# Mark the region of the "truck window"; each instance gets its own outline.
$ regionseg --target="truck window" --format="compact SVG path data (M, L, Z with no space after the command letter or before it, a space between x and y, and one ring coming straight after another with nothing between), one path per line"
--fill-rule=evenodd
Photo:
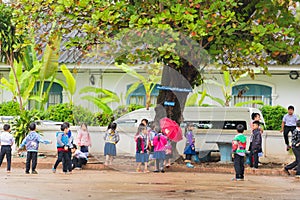
M189 121L185 122L180 126L185 126L187 122L193 123L195 128L200 129L220 129L235 130L237 126L237 125L242 124L245 128L246 131L247 129L247 125L246 121L230 120L227 120L223 121Z

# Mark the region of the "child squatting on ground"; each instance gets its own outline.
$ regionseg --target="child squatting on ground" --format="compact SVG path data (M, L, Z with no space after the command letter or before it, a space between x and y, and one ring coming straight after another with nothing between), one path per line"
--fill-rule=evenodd
M119 141L120 140L119 135L116 130L117 126L117 124L115 123L110 123L105 134L104 139L105 143L104 150L104 155L106 159L105 161L105 165L112 165L113 158L115 157L117 153L116 152L116 145Z
M232 156L234 160L234 164L235 174L236 172L235 178L232 179L237 181L244 180L244 159L246 151L246 141L247 139L245 135L243 134L244 130L244 126L240 124L238 125L237 126L237 133L239 134L235 135L235 136L232 142Z
M20 150L21 149L25 146L26 146L27 153L26 164L26 168L25 173L28 174L29 174L31 162L32 162L32 169L31 173L33 174L37 174L36 168L37 164L37 160L38 154L39 143L50 144L51 144L51 141L46 140L42 140L41 136L36 132L36 125L35 123L31 123L29 126L30 133L24 138L20 146Z
M136 145L136 157L137 167L136 171L139 172L145 172L146 174L148 171L149 173L147 164L149 160L148 148L149 146L148 141L149 143L147 127L143 124L140 124L138 128L138 131L135 137ZM144 170L141 170L141 165L144 164Z
M288 170L291 170L295 168L295 166L297 170L296 173L296 178L300 178L300 120L297 120L296 125L296 129L293 131L292 136L292 150L295 156L295 161L286 166L285 166L284 170L289 176L290 174Z
M77 147L74 143L73 146L71 150L73 158L72 159L72 169L80 170L82 169L82 165L85 165L87 163L88 159L86 155L87 154L77 149Z
M10 132L10 125L6 124L3 125L3 130L5 130L1 133L0 140L1 149L0 156L0 165L1 167L4 157L5 156L6 156L7 162L7 173L10 173L11 171L11 165L12 149L11 147L14 143L14 138L12 134Z

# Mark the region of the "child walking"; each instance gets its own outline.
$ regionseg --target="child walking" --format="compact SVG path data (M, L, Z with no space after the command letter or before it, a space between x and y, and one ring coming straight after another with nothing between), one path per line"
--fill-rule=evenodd
M262 151L262 141L261 132L259 126L260 122L258 121L254 121L252 126L253 128L252 132L251 139L250 154L250 167L256 169L258 168L259 158L258 153L261 153Z
M113 160L113 157L116 156L116 145L119 141L120 140L119 135L116 130L117 126L117 124L116 123L113 123L109 124L108 128L104 137L105 142L104 151L104 155L106 159L105 161L105 165L111 165Z
M77 141L78 146L80 146L80 151L86 154L86 155L88 158L89 150L88 148L91 147L92 143L91 145L91 138L87 128L87 124L83 123L82 123L80 128L78 132Z
M10 132L10 125L6 124L3 125L3 130L5 130L1 133L0 140L1 149L0 156L0 165L1 167L4 157L5 156L6 156L7 162L7 173L10 173L11 171L11 158L12 156L11 151L12 151L11 147L14 143L14 138Z
M63 173L65 173L65 175L68 171L68 169L71 174L72 170L72 166L71 159L69 155L69 149L73 148L72 147L72 145L71 141L68 136L69 128L67 124L65 123L64 122L61 126L60 131L56 133L58 157L54 166L52 169L53 173L57 172L56 171L56 169L59 163L62 162L63 166ZM70 168L71 165L71 170Z
M238 180L236 181L244 180L244 159L246 151L246 141L247 139L245 135L243 134L244 130L244 126L240 124L238 125L237 126L237 133L239 134L235 135L235 136L232 143L232 150L234 162L234 166L236 174L234 179L232 180Z
M33 123L30 123L29 128L30 132L23 140L20 146L20 150L21 149L25 146L26 146L27 153L26 166L25 173L28 174L30 173L30 165L32 165L31 169L32 169L31 173L34 174L38 174L36 170L37 163L37 159L38 153L39 143L49 144L52 142L48 140L42 140L40 135L36 132L36 125L33 121Z
M300 120L297 120L296 125L296 129L293 131L292 136L292 149L295 156L295 161L286 166L285 165L284 171L289 175L290 175L289 171L287 171L295 168L296 167L297 169L295 178L300 178Z
M184 152L185 156L186 154L186 160L185 158L186 165L188 168L192 168L194 167L191 163L192 156L195 155L196 155L195 148L194 142L195 143L193 132L192 132L194 127L192 123L188 123L186 126L186 130L185 134L186 140L186 146Z
M154 157L156 160L156 170L153 172L160 172L164 173L164 162L166 155L165 151L165 147L167 143L167 139L162 133L158 133L154 138L153 140L154 150Z
M148 149L149 146L148 141L149 143L147 127L143 124L140 124L138 128L138 131L135 137L136 145L136 157L137 167L136 171L138 172L142 172L141 167L142 164L144 164L144 171L145 173L149 172L148 170L148 166L147 164L149 160Z
M74 143L73 146L71 150L73 158L72 159L72 169L80 170L82 169L82 165L85 165L86 164L88 159L85 153L77 149L77 147Z

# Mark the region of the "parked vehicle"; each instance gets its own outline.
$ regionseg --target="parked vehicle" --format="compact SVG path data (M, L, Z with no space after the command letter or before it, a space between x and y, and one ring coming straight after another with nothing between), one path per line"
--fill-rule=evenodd
M182 124L183 127L185 123L190 122L194 123L195 127L199 129L227 129L231 130L236 129L237 124L243 124L246 128L246 130L250 130L250 123L252 122L251 115L253 113L260 113L262 122L264 125L264 120L260 110L256 108L248 107L187 107L184 109L183 116L184 120ZM137 127L143 118L153 121L155 116L154 108L150 108L149 110L142 108L129 113L124 115L115 121L119 126L133 127Z

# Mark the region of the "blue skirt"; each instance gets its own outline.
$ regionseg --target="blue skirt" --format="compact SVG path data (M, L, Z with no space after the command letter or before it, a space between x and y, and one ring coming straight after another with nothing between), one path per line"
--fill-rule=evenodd
M158 151L154 152L154 158L157 159L161 159L165 160L166 156L165 151Z
M149 154L147 153L136 153L136 162L139 162L144 163L149 161Z
M116 145L112 143L107 143L109 142L105 143L104 152L104 156L108 155L115 156L116 156Z

